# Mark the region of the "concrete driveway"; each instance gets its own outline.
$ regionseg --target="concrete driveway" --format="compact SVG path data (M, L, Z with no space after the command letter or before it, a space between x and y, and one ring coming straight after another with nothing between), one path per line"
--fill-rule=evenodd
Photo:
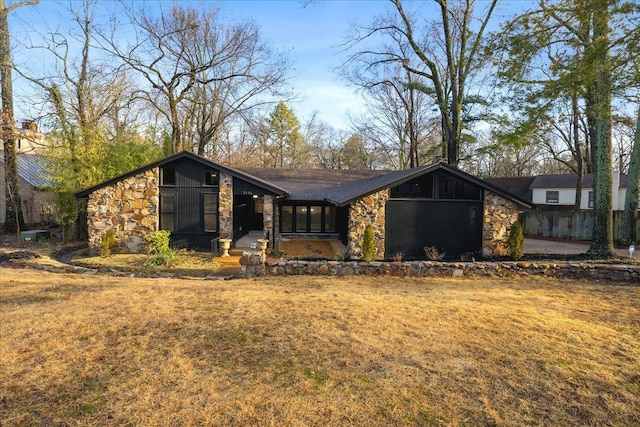
M523 250L524 254L583 254L588 250L590 243L581 241L572 242L530 238L525 238ZM616 248L615 251L618 256L624 257L628 257L629 255L628 249L622 249ZM634 258L640 257L640 248L638 248L634 254Z

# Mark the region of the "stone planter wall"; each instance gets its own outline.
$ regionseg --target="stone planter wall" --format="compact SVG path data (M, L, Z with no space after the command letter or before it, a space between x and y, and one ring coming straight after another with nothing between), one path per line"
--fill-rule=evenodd
M347 255L352 258L360 258L362 255L362 248L365 229L368 224L372 225L376 240L377 256L380 258L384 257L385 245L385 209L386 203L389 198L389 190L383 190L353 202L349 207Z
M89 195L87 211L89 246L94 251L100 251L102 235L110 229L115 230L117 243L120 250L131 253L140 253L146 250L145 236L158 230L159 182L159 168L154 168L95 191Z
M221 238L232 238L233 228L233 178L230 174L220 171L218 213L219 211L219 233Z
M518 207L515 203L489 191L485 191L484 210L482 254L484 258L503 256L508 254L507 241L511 225L518 219Z
M604 281L640 283L640 265L601 264L581 263L541 263L506 261L502 262L455 262L451 263L428 261L396 262L366 262L352 261L346 262L322 260L318 261L268 261L263 265L258 254L245 261L247 268L243 270L243 277L252 277L266 275L297 275L340 276L357 275L403 277L488 277L537 276Z

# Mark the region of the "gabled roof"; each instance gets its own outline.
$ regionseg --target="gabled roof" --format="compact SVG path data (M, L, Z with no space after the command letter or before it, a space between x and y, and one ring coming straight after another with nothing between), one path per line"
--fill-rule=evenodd
M535 177L530 187L532 188L575 188L577 184L578 176L577 174L551 174L549 175L542 175ZM584 174L582 186L584 188L593 186L593 174ZM628 183L628 175L624 173L620 173L619 187L626 187Z
M288 191L288 201L325 201L338 206L345 206L356 200L385 189L399 185L423 174L441 170L509 199L527 208L532 208L532 203L501 188L442 162L438 162L433 164L400 171L378 171L369 170L365 171L343 170L307 169L241 168L240 170L270 182L275 183Z
M111 185L122 180L136 175L151 169L165 165L181 159L186 158L202 164L208 167L228 173L234 177L239 178L264 189L278 196L287 194L286 190L261 179L247 174L237 169L219 164L189 152L184 151L165 158L109 180L80 191L76 193L76 197L86 197L93 192L97 190Z
M17 156L18 176L35 188L38 188L50 186L56 186L51 180L47 179L47 161L45 157L33 154L19 153ZM0 149L0 162L4 164L4 151Z
M512 194L492 184L442 162L400 171L371 171L312 169L243 168L233 168L222 165L188 152L181 152L76 193L76 197L85 197L97 190L153 168L162 166L183 158L187 158L209 167L223 171L264 189L278 196L287 196L288 201L324 201L341 207L346 206L354 201L387 188L399 185L423 174L441 170L482 188L493 192L527 208L532 208L531 203Z

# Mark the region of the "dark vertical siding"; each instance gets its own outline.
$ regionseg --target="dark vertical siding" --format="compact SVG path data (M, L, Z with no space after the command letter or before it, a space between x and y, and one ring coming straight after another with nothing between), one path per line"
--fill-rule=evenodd
M417 200L388 200L386 207L385 257L390 257L400 252L409 257L425 257L423 246L435 246L441 250L445 251L448 257L455 257L463 253L480 251L482 246L482 221L483 211L481 202L456 202Z
M218 186L204 186L205 171L210 169L199 163L186 158L175 163L176 175L176 186L161 186L159 191L163 194L175 194L174 230L171 235L172 247L205 250L209 250L211 240L219 233L204 232L204 218L202 202L202 193L218 194Z

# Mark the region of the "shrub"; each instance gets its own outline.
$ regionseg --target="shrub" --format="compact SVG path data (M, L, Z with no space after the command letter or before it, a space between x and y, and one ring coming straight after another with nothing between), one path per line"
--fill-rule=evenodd
M144 238L148 245L151 256L144 264L146 266L170 266L176 263L178 259L176 252L170 248L169 244L170 240L170 232L165 230L162 230L151 233Z
M364 233L362 253L362 257L365 262L369 262L373 261L376 257L376 246L375 237L372 224L368 224L365 229Z
M521 258L523 254L523 249L524 239L522 227L518 221L515 221L511 226L507 243L508 250L510 255L513 259L517 260Z
M102 257L108 257L112 255L112 251L116 244L116 235L115 230L110 229L101 235L101 244L100 253Z
M444 251L440 252L437 247L433 246L429 247L430 246L424 246L423 249L428 259L433 261L437 261L441 260L445 257L446 253Z
M152 233L146 236L145 239L149 247L149 252L152 254L156 254L164 252L170 250L169 244L170 240L170 232L165 230L161 230Z

